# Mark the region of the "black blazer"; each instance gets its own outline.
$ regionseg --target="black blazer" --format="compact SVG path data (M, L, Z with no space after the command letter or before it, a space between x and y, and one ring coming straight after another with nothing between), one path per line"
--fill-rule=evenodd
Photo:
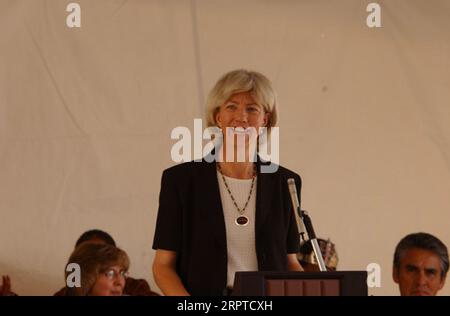
M158 215L152 249L162 249L177 251L177 272L190 295L223 295L227 281L227 255L226 230L215 163L209 163L204 160L200 162L189 162L177 165L165 170L162 176ZM280 166L275 173L261 173L261 167L264 163L257 159L257 182L255 224L255 236L258 265L259 271L280 271L287 270L287 254L299 252L299 237L287 183L287 178L295 178L298 193L302 187L300 175Z

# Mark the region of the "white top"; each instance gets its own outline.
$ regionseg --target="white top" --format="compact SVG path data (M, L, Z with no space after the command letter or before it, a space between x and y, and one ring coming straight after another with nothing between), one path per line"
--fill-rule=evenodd
M237 218L241 215L236 208L227 190L222 178L221 172L217 172L221 199L225 222L226 229L227 249L228 262L227 263L227 287L232 287L234 283L235 272L240 271L258 271L258 266L255 243L255 222L257 179L255 178L254 186L250 200L245 211L242 215L246 216L250 220L246 226L238 226L235 222ZM224 176L235 200L240 209L244 207L250 191L252 179L237 179Z

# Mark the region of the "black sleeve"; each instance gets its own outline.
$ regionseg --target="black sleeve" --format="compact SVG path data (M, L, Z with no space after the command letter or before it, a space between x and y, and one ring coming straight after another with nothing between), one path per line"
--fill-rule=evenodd
M170 173L169 170L165 170L162 175L161 185L161 189L159 197L159 206L154 238L153 245L153 249L161 249L179 251L181 247L182 217L181 203L175 185L175 175Z
M300 249L300 241L298 229L296 220L294 212L295 210L292 212L290 212L289 228L287 236L287 246L286 244L288 254L294 253L298 253ZM301 188L302 184L300 176L296 175L295 174L295 179L299 201L299 202L301 206Z

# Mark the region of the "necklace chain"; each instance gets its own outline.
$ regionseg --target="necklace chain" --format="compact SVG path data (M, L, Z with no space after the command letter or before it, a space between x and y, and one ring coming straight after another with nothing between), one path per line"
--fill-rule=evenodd
M235 199L229 187L221 168L220 164L217 164L219 172L220 173L226 188L231 198L233 203L240 215L243 215L247 207L251 197L254 186L254 184L256 176L256 166L254 166L254 167L251 186L249 194L246 202L243 208L241 210L237 204Z

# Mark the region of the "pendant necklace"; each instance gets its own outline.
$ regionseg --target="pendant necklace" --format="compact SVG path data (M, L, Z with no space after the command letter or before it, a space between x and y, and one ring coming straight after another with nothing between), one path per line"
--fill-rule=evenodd
M256 176L256 167L254 168L253 173L250 191L246 202L243 208L242 209L238 206L234 197L229 187L224 175L220 166L220 164L217 164L218 170L221 175L226 188L229 195L232 200L233 203L239 214L239 215L235 220L235 224L238 226L244 226L248 225L250 219L246 216L244 214L250 200L254 186L254 184Z

